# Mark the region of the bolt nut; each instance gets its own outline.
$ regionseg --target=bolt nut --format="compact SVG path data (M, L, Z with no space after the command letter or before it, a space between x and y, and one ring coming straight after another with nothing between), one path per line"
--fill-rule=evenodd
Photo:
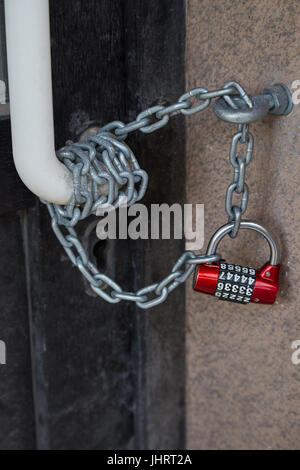
M291 92L287 86L281 83L277 83L273 85L272 84L272 88L266 89L263 90L263 95L269 95L271 103L273 104L269 111L270 114L282 115L286 115L290 113L293 108L293 104Z

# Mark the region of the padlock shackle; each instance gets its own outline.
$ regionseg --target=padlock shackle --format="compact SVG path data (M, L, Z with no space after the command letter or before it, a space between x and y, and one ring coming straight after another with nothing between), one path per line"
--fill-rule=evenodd
M270 258L270 264L275 266L278 264L279 256L279 251L274 239L268 231L264 227L257 223L249 221L242 221L240 224L240 228L245 229L253 230L261 234L267 241L269 245L271 257ZM215 254L218 246L223 237L229 233L234 228L234 223L229 223L219 228L211 238L207 248L206 254L209 255Z

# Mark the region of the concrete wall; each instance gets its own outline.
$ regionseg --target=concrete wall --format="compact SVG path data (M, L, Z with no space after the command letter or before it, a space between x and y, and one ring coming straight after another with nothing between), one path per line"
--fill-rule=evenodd
M254 305L242 306L232 303L218 301L212 297L194 292L187 286L188 327L187 332L187 447L197 449L217 448L222 449L295 449L300 447L300 365L293 365L291 343L300 337L300 188L300 104L289 117L268 117L250 127L255 139L254 159L247 169L247 182L250 188L249 204L246 218L260 222L279 236L282 253L280 294L274 306ZM299 45L300 41L300 8L298 0L201 0L187 0L187 42L186 61L187 87L204 86L210 89L218 88L229 79L236 79L252 94L275 82L281 81L290 86L294 80L300 79ZM236 131L234 126L218 121L211 110L187 119L187 202L205 203L205 239L207 243L211 234L226 221L224 201L226 189L232 178L232 170L228 155L231 135ZM254 233L243 231L235 241L226 238L221 246L221 252L227 261L260 267L268 258L267 244Z

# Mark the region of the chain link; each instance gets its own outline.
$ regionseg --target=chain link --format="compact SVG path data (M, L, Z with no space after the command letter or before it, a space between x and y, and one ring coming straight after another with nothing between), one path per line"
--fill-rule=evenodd
M221 257L217 254L209 255L205 254L197 255L191 251L185 251L176 262L171 271L163 280L141 289L136 292L126 292L113 280L99 271L95 265L89 260L85 250L74 228L78 221L97 213L97 209L109 204L116 208L120 206L125 197L128 206L141 199L145 193L148 181L148 174L141 169L133 153L124 141L130 133L138 130L143 133L151 133L165 126L172 116L180 114L189 116L201 111L210 105L212 99L223 97L233 109L237 107L231 97L238 94L248 106L252 106L251 99L237 82L227 82L221 89L209 91L205 88L195 88L183 94L176 103L166 106L153 106L139 113L134 121L126 124L120 121L113 121L100 128L97 134L86 138L84 142L67 142L66 146L57 152L58 157L67 167L73 175L73 194L67 205L63 206L43 201L47 206L51 218L52 229L71 261L80 271L89 283L94 292L109 303L118 303L122 300L133 301L142 309L147 309L162 303L175 288L187 280L199 264L218 262ZM248 188L245 182L245 168L251 161L253 149L253 138L246 125L241 125L232 139L230 154L230 160L234 168L234 181L227 189L226 208L230 221L236 223L230 236L236 236L242 215L246 210L248 198ZM233 205L232 199L234 192L242 196L240 206ZM239 143L247 146L244 157L238 156L237 147Z

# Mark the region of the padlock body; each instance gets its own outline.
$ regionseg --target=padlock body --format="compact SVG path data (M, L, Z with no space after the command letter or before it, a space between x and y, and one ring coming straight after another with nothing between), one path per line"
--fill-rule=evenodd
M280 266L271 265L267 263L257 272L256 279L252 296L251 302L268 304L272 304L275 302L278 290L279 282L279 278Z
M215 264L201 264L197 267L195 271L194 282L194 287L193 285L194 290L212 295L214 295L217 287L218 278L219 274L219 268L220 270L219 262Z
M251 302L269 304L275 303L278 287L279 271L280 267L267 264L257 271L254 268L244 267L238 265L228 264L224 261L218 262L220 263L199 265L195 272L194 283L194 290L216 296L219 300L227 300L244 304Z

